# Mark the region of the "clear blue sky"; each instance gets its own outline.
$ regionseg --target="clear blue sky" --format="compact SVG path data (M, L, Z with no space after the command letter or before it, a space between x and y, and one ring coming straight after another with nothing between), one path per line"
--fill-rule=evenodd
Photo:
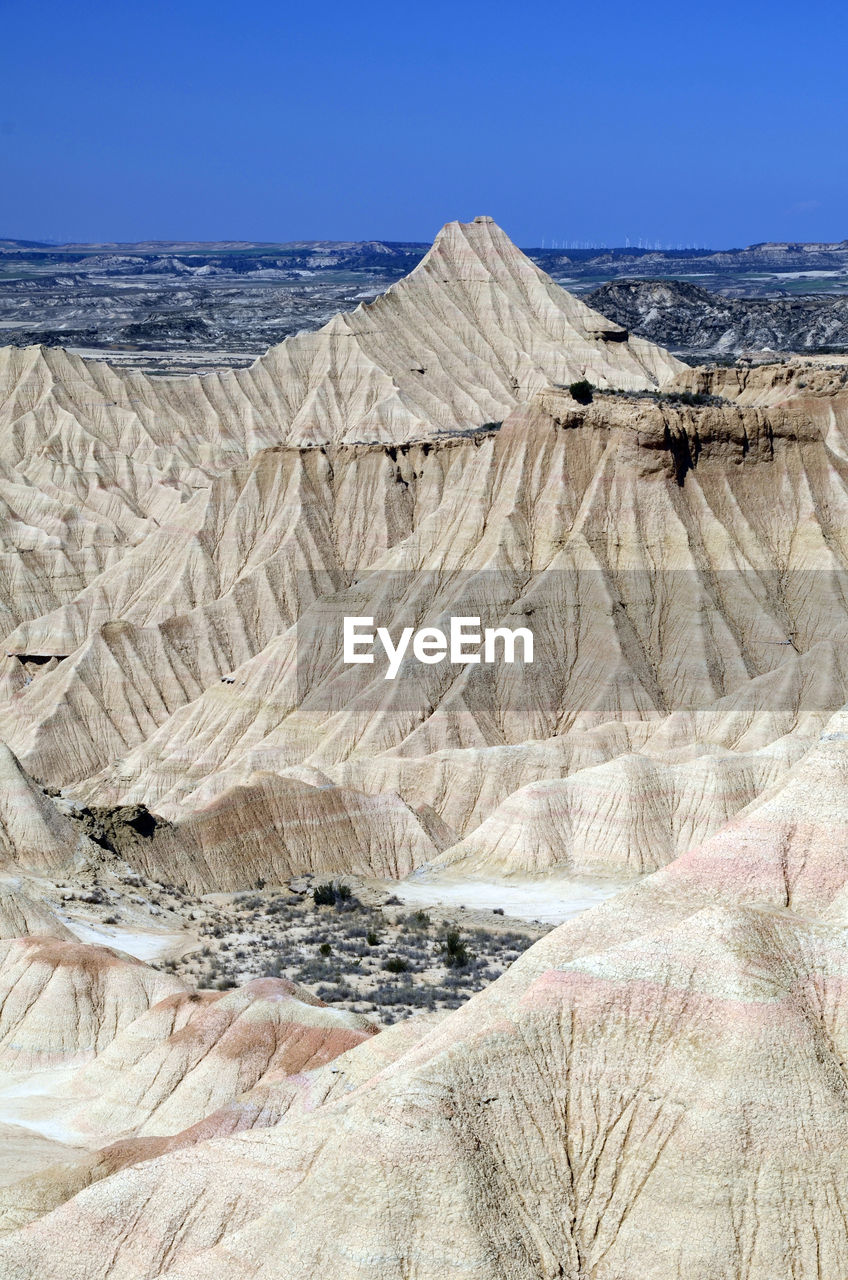
M49 239L236 238L240 239L369 238L430 240L443 221L489 213L523 246L566 239L619 244L626 238L728 246L768 239L843 239L848 235L848 42L844 2L698 3L662 0L502 4L473 0L427 3L250 2L49 0L36 6L0 0L0 235Z

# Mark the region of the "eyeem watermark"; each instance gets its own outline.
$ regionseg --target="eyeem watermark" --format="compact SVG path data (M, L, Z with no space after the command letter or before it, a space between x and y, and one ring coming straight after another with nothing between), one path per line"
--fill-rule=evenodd
M487 628L480 630L480 617L451 617L448 634L438 627L428 626L416 630L410 626L403 628L396 644L387 628L378 626L374 631L374 618L366 616L347 617L343 618L343 661L347 664L369 664L375 662L374 647L378 640L389 660L384 679L394 680L411 643L412 656L421 664L437 664L448 658L451 664L492 664L500 660L509 665L515 664L517 641L521 642L521 663L533 663L533 633L527 628Z

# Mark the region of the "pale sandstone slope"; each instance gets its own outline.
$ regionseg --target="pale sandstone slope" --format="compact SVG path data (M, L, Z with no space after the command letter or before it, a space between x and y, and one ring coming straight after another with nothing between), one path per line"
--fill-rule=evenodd
M375 1034L378 1029L362 1015L329 1008L305 990L284 979L258 978L233 991L171 996L131 1023L56 1096L67 1098L71 1106L63 1121L85 1138L98 1137L102 1142L118 1136L168 1136L196 1123L267 1078L280 1079L318 1068ZM164 1013L176 1019L169 1035L161 1025Z
M323 451L267 450L220 476L186 503L165 525L155 524L144 538L65 607L18 627L6 640L7 652L69 655L107 622L119 618L138 627L180 618L196 609L210 612L207 630L217 621L218 643L226 646L225 618L212 607L232 594L244 619L242 626L251 626L251 614L269 613L252 623L263 628L254 646L261 648L271 634L296 618L298 574L339 574L339 555L329 517L331 468ZM249 647L236 661L256 651Z
M6 641L8 652L23 655L6 663L30 674L9 685L9 696L0 710L0 728L37 776L64 783L87 776L145 739L173 712L263 648L277 634L285 630L318 595L340 588L349 578L349 566L371 561L409 532L443 487L446 458L434 456L421 483L420 502L411 498L388 451L354 450L334 467L322 451L268 450L226 475L184 508L179 518L153 531L70 605L18 628ZM407 463L413 469L426 461L419 450ZM31 653L41 654L41 666L26 661Z
M289 1280L294 1276L363 1280L553 1280L746 1276L746 1280L813 1280L842 1274L848 1264L844 1177L848 1131L843 1060L848 1049L843 923L832 918L848 881L843 803L848 757L843 717L836 720L784 789L704 845L624 894L547 935L493 985L446 1019L386 1070L309 1116L294 1113L275 1127L181 1149L109 1176L5 1241L0 1256L10 1280L166 1277L170 1280Z
M55 937L68 940L73 938L72 932L65 926L54 912L38 898L38 885L31 883L25 889L18 877L8 880L0 879L0 939L13 939L31 935L45 937Z
M142 1163L169 1152L208 1143L211 1139L275 1125L289 1114L313 1114L316 1109L357 1088L416 1045L444 1015L432 1013L419 1015L384 1029L378 1036L331 1029L321 1048L338 1048L348 1036L355 1044L323 1064L292 1074L280 1068L267 1072L262 1081L174 1135L123 1138L75 1159L58 1159L46 1167L0 1187L0 1234L18 1229L61 1205L86 1187L132 1165ZM175 1008L180 997L165 1000L133 1024L133 1030L150 1021L160 1008ZM319 1003L301 993L306 1006ZM114 1115L115 1122L124 1115L120 1108Z
M502 418L540 386L589 374L600 385L641 388L663 384L683 368L667 354L619 330L553 284L486 218L470 224L449 223L417 270L376 302L280 345L247 370L190 379L148 379L50 350L4 351L0 357L0 419L7 431L0 452L14 506L5 525L9 623L20 622L6 639L0 729L37 777L68 783L97 771L149 736L173 711L262 649L320 592L332 589L403 539L440 499L447 466L443 456L429 460L430 445L397 463L397 443L416 439L431 441ZM279 445L328 444L342 440L386 441L386 451L351 447L342 458L320 451L260 452ZM113 631L116 619L146 632Z
M67 602L155 526L166 524L197 489L207 487L213 476L246 456L244 429L237 421L235 436L220 416L205 424L202 412L183 421L179 413L180 392L174 387L175 406L166 414L158 387L139 375L119 375L100 362L86 362L59 349L0 347L0 476L4 519L0 558L0 609L9 619L4 629Z
M707 753L693 760L670 764L643 754L622 754L607 763L571 773L566 779L543 779L515 791L470 835L445 851L435 863L464 875L497 875L544 872L555 868L580 873L606 873L616 870L635 875L657 870L691 847L699 844L769 787L782 782L789 767L805 752L805 745L793 738L782 738L757 753Z
M77 802L146 803L172 820L127 843L124 858L149 875L225 891L306 871L399 876L440 858L458 872L657 871L549 935L453 1015L383 1034L272 979L229 992L189 993L174 979L104 948L33 936L0 943L0 1066L76 1069L50 1100L51 1120L99 1148L0 1193L0 1274L9 1280L731 1280L834 1280L848 1273L846 929L848 925L848 392L837 370L684 370L557 290L487 220L447 226L418 270L373 304L290 341L239 373L159 382L39 351L0 357L6 407L0 456L9 507L0 571L10 623L0 727L39 780L70 782ZM339 617L371 613L393 629L462 613L513 626L532 619L539 656L537 671L409 669L389 688L382 667L346 669L340 659ZM8 754L0 759L5 862L54 873L86 853L67 839L77 828ZM600 395L581 408L560 385L579 377L634 390L664 384L723 398L697 403ZM24 900L9 898L8 926L37 924ZM44 1123L45 1096L18 1102Z
M33 498L45 493L94 522L82 543L109 543L110 564L62 607L24 622L7 641L0 729L37 780L76 785L76 797L98 803L143 802L181 822L139 850L143 867L204 888L235 888L304 870L405 874L462 835L479 865L514 871L553 864L608 870L655 867L716 827L778 777L848 694L844 668L848 394L832 370L678 371L676 385L725 397L705 405L598 397L585 409L548 383L587 372L595 382L641 387L674 371L660 351L630 341L540 274L489 221L448 225L419 269L374 304L282 345L249 371L198 380L152 380L86 365L59 352L6 354L6 459ZM374 614L390 626L410 620L422 622L461 612L512 625L532 617L540 658L530 680L506 680L482 669L427 668L387 690L380 668L342 668L337 623L343 613ZM519 787L567 778L556 815L504 803ZM67 520L44 525L51 549L78 544ZM579 790L606 786L605 804L581 821ZM720 749L722 764L687 760L700 742ZM456 430L505 413L506 425L463 435ZM634 801L648 788L658 798L647 821ZM321 771L319 788L292 773L303 766ZM600 764L607 771L578 780L579 771ZM414 345L430 363L408 364ZM281 438L311 445L267 448Z
M451 780L452 765L467 779L470 752L493 753L520 743L549 778L551 758L560 755L559 776L569 755L593 764L643 746L664 721L676 750L699 738L705 725L715 745L759 749L787 733L813 734L847 695L838 639L846 630L844 586L848 506L842 474L817 425L800 409L685 408L613 399L581 409L564 393L546 392L494 435L456 451L438 506L375 565L386 572L362 575L329 606L319 601L256 657L183 709L83 793L113 802L143 800L172 814L204 804L258 769L280 770L307 760L340 782L365 790L393 789L417 807L428 804L464 834L509 793L488 794L489 811L468 807L467 788ZM338 620L343 613L378 615L388 626L463 612L514 625L531 610L543 671L532 680L493 680L490 668L429 667L387 688L381 667L343 668ZM555 744L547 754L529 745L527 739ZM509 789L533 780L533 767ZM594 732L607 724L608 745Z
M0 743L0 868L17 868L48 873L61 873L80 863L94 852L92 844L71 820L59 811L51 799L39 788L22 768L14 754L4 743Z
M368 877L401 879L422 864L435 859L455 834L425 813L417 813L390 791L371 795L330 784L257 772L174 825L159 826L150 839L139 841L123 851L125 859L146 875L187 886L192 892L229 892L253 886L260 880L275 885L301 874L327 875L341 870Z
M349 854L330 867L314 843L301 856L280 828L297 794L267 810L265 861L226 854L227 832L257 826L248 812L260 793L242 791L257 772L282 774L307 761L349 792L394 792L412 809L430 808L465 837L518 787L639 752L672 765L700 742L745 755L790 734L803 746L848 694L840 637L845 633L846 495L836 447L847 422L839 388L821 388L828 420L811 420L805 399L767 371L760 378L760 398L784 397L771 407L682 406L603 398L583 410L566 393L547 391L497 432L406 451L337 448L328 466L318 450L316 479L291 502L285 478L297 451L274 452L260 474L252 462L220 490L228 500L204 507L216 576L204 575L214 597L222 578L276 558L283 567L276 596L298 621L222 681L216 673L234 655L228 636L239 635L247 653L288 617L253 593L243 617L225 596L164 622L106 624L73 655L14 694L3 722L30 769L63 783L111 766L78 794L98 803L144 802L176 818L197 817L201 858L162 851L169 874L181 859L196 887L247 887L249 872L276 878L297 869L345 869ZM463 611L513 625L531 610L543 669L531 682L493 681L489 670L430 668L388 690L380 669L342 669L338 620L343 613L375 614L390 625L410 619ZM345 579L339 553L349 534L321 542L320 531L338 530L340 511L372 509L373 496L403 493L370 548L375 570L338 589L332 603L315 595ZM410 845L401 826L370 823L358 869L398 875L432 856L425 839ZM780 754L762 771L727 765L746 774L743 791L693 787L692 838L708 832L776 776ZM676 834L636 833L633 858L618 838L592 854L597 869L657 865L681 849L690 822L682 811ZM167 538L154 535L164 549L133 577L148 610L168 572ZM329 820L347 798L302 792ZM171 566L189 590L192 534ZM311 557L321 570L311 577L292 566ZM220 799L229 816L223 824L205 809ZM675 776L662 783L659 762L651 775L673 797ZM386 817L401 812L390 795L381 805Z
M179 980L107 948L49 937L26 937L0 942L0 1068L18 1071L73 1065L89 1060L109 1043L119 1031L164 996L186 990Z
M301 335L274 348L241 377L284 396L280 426L291 442L382 440L394 443L500 420L517 404L551 382L567 383L586 376L596 384L641 389L664 384L684 367L658 347L633 337L557 286L525 257L490 218L478 218L471 224L447 223L430 251L412 273L373 302L336 317L315 334Z
M416 271L375 302L333 319L321 330L287 339L247 369L184 379L151 378L80 359L55 348L0 348L0 415L5 426L0 462L7 470L9 512L54 577L92 571L84 547L102 543L100 523L113 530L112 543L137 541L146 520L163 524L192 493L251 453L283 443L304 444L341 439L398 442L499 419L546 383L588 375L602 385L641 388L665 383L684 367L657 347L628 335L558 287L522 255L491 219L447 224ZM79 514L71 519L58 504L71 498ZM63 559L65 541L74 552L71 560Z

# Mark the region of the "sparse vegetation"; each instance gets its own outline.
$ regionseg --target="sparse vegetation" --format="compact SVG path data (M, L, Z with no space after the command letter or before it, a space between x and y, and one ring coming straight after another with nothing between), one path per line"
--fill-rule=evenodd
M726 406L733 403L723 397L705 393L686 390L678 391L644 390L637 391L614 389L597 390L604 397L649 400L659 404L665 404L670 406L699 407L711 406L718 407Z
M321 999L360 1012L376 1014L386 1025L420 1010L454 1009L495 978L546 929L541 927L505 928L501 917L491 912L484 928L479 915L466 908L401 910L403 903L396 894L380 895L369 889L363 902L355 885L345 882L301 877L288 888L269 892L250 889L224 901L194 897L178 886L148 880L139 873L122 874L107 882L96 874L61 886L63 902L78 902L91 919L131 927L137 906L155 915L173 914L187 926L185 953L164 957L155 964L201 990L225 991L261 976L287 978L307 988ZM200 947L190 947L192 934L202 939Z
M431 923L431 917L426 911L418 910L407 916L406 924L416 929L426 929L430 927Z
M223 909L207 922L208 937L220 928L226 936L216 943L215 959L190 957L179 969L192 978L195 965L201 969L204 986L214 985L222 976L234 975L239 983L257 975L289 978L313 991L320 999L363 1012L379 1013L381 1021L388 1024L417 1010L455 1008L498 976L544 929L469 928L462 930L441 911L417 909L404 913L391 909L403 905L397 895L388 895L378 904L363 903L348 884L339 896L337 882L321 881L291 897L275 894L258 908L256 894L239 895L228 918ZM207 978L211 963L222 967Z

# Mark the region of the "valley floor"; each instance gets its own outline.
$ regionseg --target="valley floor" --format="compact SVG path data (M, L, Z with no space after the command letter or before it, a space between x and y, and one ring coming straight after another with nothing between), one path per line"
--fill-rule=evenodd
M370 880L348 875L331 881L302 876L283 886L230 895L218 894L194 897L173 886L146 882L133 873L128 884L109 874L39 890L43 899L54 903L58 917L80 941L108 946L182 977L194 987L223 990L265 976L291 978L330 1005L376 1016L385 1025L422 1010L453 1009L500 975L513 960L551 928L614 894L624 883L617 880L567 877L469 878L430 871L398 882ZM333 901L316 904L315 895L331 896Z

